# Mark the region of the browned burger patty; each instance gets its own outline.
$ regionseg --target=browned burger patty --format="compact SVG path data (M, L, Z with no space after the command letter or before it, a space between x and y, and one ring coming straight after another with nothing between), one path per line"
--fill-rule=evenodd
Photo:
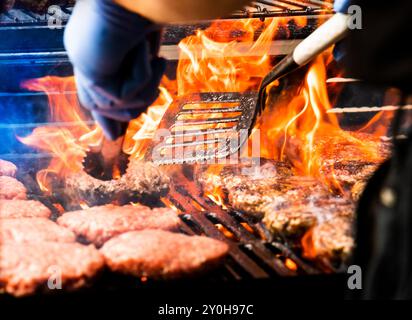
M0 159L0 176L8 176L13 177L15 176L17 171L17 167L12 163L11 162Z
M41 203L37 201L31 200L0 200L0 219L21 218L49 218L52 212L45 206Z
M72 290L83 286L101 270L104 266L104 260L100 253L92 246L85 246L75 243L56 243L48 242L26 243L8 243L0 244L0 289L4 290L8 293L17 296L22 296L32 294L39 290L44 291L51 291L48 287L48 281L53 279L57 280L60 278L63 290ZM59 283L56 281L50 284Z
M216 190L220 190L226 197L226 205L235 210L242 212L261 218L265 212L265 207L271 203L276 199L282 201L282 197L291 184L287 181L292 175L292 171L289 165L285 163L263 159L261 159L261 165L252 170L249 164L243 165L228 165L222 166L216 165L198 173L198 180L206 194L214 194ZM279 183L283 180L283 185Z
M149 162L145 162L134 159L130 159L130 163L126 172L120 179L114 180L104 181L94 178L83 171L81 172L69 175L64 180L65 190L72 199L78 202L80 200L85 201L91 206L110 203L115 200L123 204L131 202L144 201L147 203L154 203L158 201L160 197L166 195L169 189L170 180L168 176L162 172L160 168Z
M126 233L110 240L102 247L101 251L105 258L107 264L111 270L122 273L153 278L175 278L180 276L196 274L219 264L228 253L228 245L220 241L205 237L195 236L190 236L158 230L145 230L142 231Z
M345 217L336 217L319 224L309 231L307 235L303 239L306 258L315 259L332 268L339 268L341 265L346 263L350 257L354 249L353 226L353 220Z
M316 225L330 219L341 217L349 219L353 219L355 212L355 206L353 202L335 197L324 197L316 200L308 201L297 201L288 203L288 205L283 208L268 208L263 221L268 228L275 234L292 239L300 239L305 233Z
M14 178L6 176L0 176L0 199L11 199L9 200L19 199L23 200L26 199L27 195L26 196L27 191L23 184Z
M129 205L120 207L112 205L105 205L107 206L94 207L86 210L71 212L65 214L57 220L58 224L68 228L77 235L98 246L102 245L108 240L113 237L126 232L147 229L177 230L180 221L177 215L173 210L166 208L159 208L153 209L140 205Z
M69 230L58 225L52 221L44 218L22 218L20 219L4 219L0 220L0 243L9 242L29 242L33 243L38 242L75 242L76 238L74 234Z

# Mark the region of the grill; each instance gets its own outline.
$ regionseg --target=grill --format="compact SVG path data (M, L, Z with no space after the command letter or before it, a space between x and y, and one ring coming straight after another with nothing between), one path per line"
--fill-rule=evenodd
M219 207L210 203L206 204L211 212L206 212L196 209L195 204L200 205L198 200L185 190L179 190L184 199L173 199L173 204L180 209L185 201L186 212L179 215L181 221L180 232L190 235L202 235L226 242L230 245L230 253L223 267L210 275L213 279L224 280L257 279L262 279L282 276L315 275L323 272L308 261L302 260L292 249L291 245L274 238L262 223L256 221L239 212L223 210ZM24 160L19 157L10 159L21 168L17 178L26 186L30 198L41 202L52 211L52 220L56 220L61 214L57 208L56 203L69 210L78 210L82 208L66 204L65 198L58 191L49 196L44 195L35 180L36 172L47 165L48 158L41 159L36 166L29 166L30 160ZM191 165L186 165L186 170L194 169ZM191 201L193 205L187 207L187 201ZM182 185L177 187L184 188Z
M330 14L333 10L333 5L327 1L313 0L303 0L299 1L291 0L279 0L275 1L267 0L263 0L259 1L256 1L251 4L227 17L227 19L236 18L247 18L252 17L259 18L301 15L311 15ZM46 13L42 14L36 13L23 9L13 9L0 15L0 25L11 27L22 26L29 28L34 25L38 26L47 24L53 17L54 11L52 14ZM60 12L59 17L63 23L67 22L72 10L72 7L60 7L61 11Z
M32 198L40 201L51 209L55 219L60 214L53 204L58 203L65 206L64 200L57 195L50 197L44 196L35 181L35 175L38 169L44 168L50 159L50 155L46 153L36 152L16 142L15 135L25 136L35 127L42 125L57 125L46 123L47 105L47 97L42 93L29 92L20 88L20 81L51 74L62 76L71 75L72 71L62 44L62 29L50 29L48 23L51 15L40 15L24 10L12 10L0 16L0 33L7 41L0 40L0 73L17 75L0 83L0 112L9 115L5 122L0 123L0 134L7 141L0 146L0 158L13 161L22 169L18 177L26 186ZM192 204L190 214L184 212L179 216L182 222L181 231L187 234L203 235L227 242L230 247L230 254L222 268L206 277L212 279L222 280L237 279L262 279L301 275L317 275L325 272L303 258L292 244L273 237L263 224L235 211L226 211L217 206L209 205L210 210L204 212ZM284 17L299 16L306 17L308 22L303 28L290 23L285 30L276 33L271 51L274 61L287 53L302 39L315 29L320 17L327 17L333 13L332 5L328 2L315 0L299 1L295 0L263 1L256 2L242 10L234 13L225 19ZM384 94L380 89L374 89L358 83L349 83L336 105L335 112L345 114L346 123L363 122L365 118L371 118L377 110L369 107L380 105ZM176 44L197 29L208 27L211 23L206 21L191 25L170 26L165 31L161 49L161 54L168 59L168 74L172 75L175 69L179 51ZM354 90L361 91L365 89L365 103L361 101L356 105L366 107L355 114L348 104ZM70 16L71 8L62 8L62 20L64 24ZM194 203L198 201L186 189L179 193ZM77 125L73 123L60 123L59 125L68 127ZM126 280L127 286L135 286L135 281ZM179 208L180 200L176 199L175 205ZM32 161L36 161L37 165L33 167ZM99 286L105 281L104 276ZM65 94L75 94L73 91ZM108 283L113 280L109 277ZM17 104L19 109L15 110Z

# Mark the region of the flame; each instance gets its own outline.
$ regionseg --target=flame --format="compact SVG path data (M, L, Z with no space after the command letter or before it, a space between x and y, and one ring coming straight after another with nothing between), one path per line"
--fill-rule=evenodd
M27 81L22 85L26 88L35 91L42 91L47 93L50 107L50 126L38 127L27 137L19 137L18 139L23 143L51 153L53 157L47 169L41 170L37 173L37 180L41 189L46 192L50 192L52 187L48 177L53 177L53 174L63 176L69 172L77 172L82 170L82 162L88 150L92 147L100 144L103 136L100 128L84 120L87 119L78 102L75 93L75 85L73 77L63 78L48 76L43 78Z
M336 115L328 112L332 107L328 96L326 80L326 61L330 59L331 52L328 52L315 60L309 68L302 86L289 103L280 98L280 103L268 101L269 106L262 116L262 120L259 125L261 138L261 151L263 157L284 161L290 161L297 175L316 177L326 183L332 191L341 194L345 191L337 180L333 167L326 160L337 159L341 150L351 150L350 160L367 160L373 162L379 162L383 160L379 147L379 138L384 132L383 127L380 116L376 116L370 123L378 122L380 130L370 130L371 136L366 139L362 139L352 132L343 130ZM367 124L360 132L372 127L372 124ZM326 171L326 166L331 167ZM279 83L273 85L278 87Z
M297 18L244 19L217 21L205 30L198 30L195 34L184 39L179 44L180 54L175 81L163 76L160 88L160 94L156 102L137 118L130 122L123 146L123 151L133 157L142 159L163 115L175 99L196 92L244 92L256 89L262 79L270 70L272 66L270 55L272 44L279 29L288 30L287 25L292 23L300 27L306 25L306 18ZM309 68L295 95L284 98L274 99L270 93L272 88L280 86L281 82L277 81L268 88L268 105L254 132L259 128L261 151L261 157L286 161L292 164L296 174L316 177L326 183L335 192L341 194L345 191L337 180L332 167L327 171L325 159L333 158L334 152L339 154L339 148L351 147L354 151L351 157L357 159L380 160L378 145L374 139L365 140L340 128L337 116L326 112L331 109L326 85L326 65L333 59L329 53L318 58ZM48 167L37 174L37 181L44 192L51 192L53 188L53 177L83 170L82 161L87 151L101 144L103 137L101 129L87 120L76 98L74 78L47 77L26 82L25 87L32 90L47 92L49 100L51 125L37 128L28 137L20 138L23 143L51 153L53 158ZM378 136L384 132L382 119L389 119L388 115L379 115L358 132L373 132ZM217 187L204 195L221 207L225 208L225 197L222 188ZM199 200L188 204L195 209L204 206ZM208 171L215 174L220 166L209 166ZM162 201L169 207L175 207L169 198ZM119 175L118 168L113 168L114 177ZM170 171L182 169L174 166ZM213 107L221 106L217 103ZM184 175L174 174L179 177Z
M84 210L88 209L91 207L84 201L80 201L79 204L80 207Z
M224 236L230 239L234 239L236 238L234 234L224 226L221 224L215 224L216 228L221 232L225 235Z
M313 259L317 257L317 253L313 242L313 228L310 229L310 230L305 233L301 240L301 244L303 249L302 251L303 257L307 258L308 259Z
M286 258L285 261L285 265L288 269L292 271L296 271L298 270L298 266L297 266L296 262L295 262L291 259L290 258Z

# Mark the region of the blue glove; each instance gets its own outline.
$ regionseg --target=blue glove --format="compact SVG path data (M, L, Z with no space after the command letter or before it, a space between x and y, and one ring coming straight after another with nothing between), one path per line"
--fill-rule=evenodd
M342 61L346 54L346 48L345 43L346 42L342 41L336 44L333 51L333 54L336 61ZM351 0L335 0L334 5L334 10L337 12L346 14L348 13L348 9L352 2Z
M89 110L108 138L113 139L123 135L128 122L135 118L154 102L158 95L158 86L165 69L165 60L157 56L160 45L161 27L142 17L119 6L112 0L79 0L76 4L64 34L64 43L69 57L73 65L79 99L82 105Z

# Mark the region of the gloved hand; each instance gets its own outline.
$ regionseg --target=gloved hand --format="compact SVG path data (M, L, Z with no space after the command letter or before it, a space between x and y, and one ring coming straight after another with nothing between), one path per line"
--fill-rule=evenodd
M346 53L346 49L345 40L343 40L334 45L333 54L336 61L341 61L344 57ZM341 13L346 14L348 13L348 9L351 4L352 0L335 0L334 5L334 9L336 13Z
M78 0L64 33L64 43L69 57L73 65L79 100L84 107L91 111L92 115L102 128L106 136L113 140L124 134L128 122L135 118L154 102L158 95L158 86L165 69L165 61L157 56L160 44L160 37L161 27L144 18L121 7L112 0Z

